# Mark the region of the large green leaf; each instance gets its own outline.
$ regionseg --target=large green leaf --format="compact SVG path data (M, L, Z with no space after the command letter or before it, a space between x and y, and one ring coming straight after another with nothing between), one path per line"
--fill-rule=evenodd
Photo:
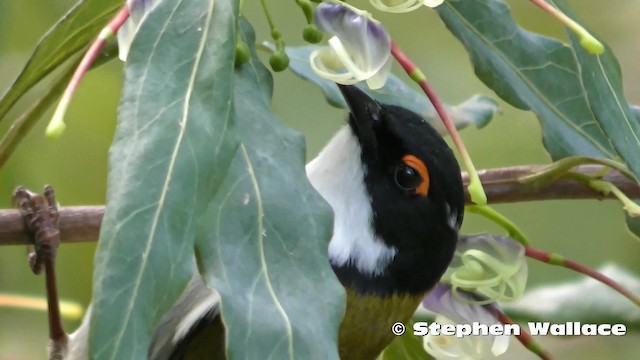
M125 69L125 83L120 105L116 134L110 153L107 203L95 262L92 319L90 342L92 359L145 359L153 329L167 309L175 302L194 272L194 247L197 219L203 213L223 179L236 147L233 110L233 80L238 0L212 0L163 0L149 15L136 36Z
M479 78L506 101L518 108L533 111L543 123L544 144L554 160L569 156L603 157L613 159L621 156L636 176L640 177L640 123L637 109L629 106L624 98L619 65L610 49L600 56L589 54L581 46L572 33L572 46L568 46L556 40L529 32L519 27L513 20L506 5L500 0L461 1L452 0L438 8L439 14L448 27L467 49ZM627 219L628 228L637 235L638 227L633 219ZM556 1L566 11L570 11L563 1Z
M545 286L526 292L524 296L515 302L503 305L504 309L518 321L551 321L555 323L574 322L578 321L584 323L623 323L629 328L640 329L640 311L634 303L603 284L591 278L585 278L577 281ZM599 268L598 271L611 278L633 293L640 294L640 280L638 276L616 265L611 264Z
M635 175L640 179L640 123L629 106L623 94L622 79L620 66L611 49L607 47L605 52L600 55L592 55L580 45L579 39L570 31L573 52L579 64L581 77L591 109L598 123L612 143L617 152ZM562 10L573 18L577 19L563 0L555 0Z
M383 103L402 106L420 114L443 134L447 133L432 104L424 94L418 92L397 77L391 74L382 89L372 90L363 85L356 85L373 98ZM317 75L310 66L309 58L311 53L320 46L287 47L286 51L290 59L290 68L294 74L319 86L330 105L346 109L347 105L338 89L333 82ZM471 125L481 128L488 124L493 117L499 110L497 102L488 96L476 95L460 104L453 106L446 106L457 128L461 129ZM273 46L269 45L268 49L273 51Z
M84 48L97 36L99 32L124 4L124 0L82 0L76 5L47 32L38 44L27 63L17 78L0 100L0 122L17 101L30 89L52 71L62 64L74 54Z
M554 39L529 32L521 28L514 22L506 5L501 0L449 0L436 9L447 26L466 48L474 65L477 76L507 102L520 109L533 111L542 122L545 146L554 159L575 155L614 158L618 155L609 139L602 129L593 111L595 98L588 96L581 74L581 69L576 62L574 51L568 46Z
M328 262L327 248L331 233L331 210L308 182L304 167L305 145L302 135L283 126L271 110L272 76L260 62L252 48L252 58L236 72L235 104L237 120L236 124L241 142L225 180L206 213L207 224L203 228L198 241L198 254L200 268L208 283L220 292L222 299L221 314L227 330L228 356L233 359L338 359L337 346L338 329L344 310L344 290L336 278ZM243 40L252 47L255 39L252 30L245 26Z

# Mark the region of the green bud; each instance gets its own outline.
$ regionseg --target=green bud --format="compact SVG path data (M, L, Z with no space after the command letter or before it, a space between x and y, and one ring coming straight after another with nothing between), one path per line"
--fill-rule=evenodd
M317 29L317 27L313 24L309 24L304 28L303 33L303 39L308 42L314 44L318 43L322 40L323 36L323 33Z
M598 55L604 53L605 49L602 43L601 43L597 40L591 36L585 36L580 39L580 43L582 47L586 49L589 53L596 55Z
M274 72L280 72L284 70L288 67L290 60L286 53L283 51L276 51L271 55L269 59L269 63Z
M278 30L274 29L273 29L271 33L271 35L274 40L278 40L281 39L282 35L281 34Z
M236 44L235 53L235 67L239 67L249 61L251 55L250 50L248 46L244 41L240 40L238 40Z

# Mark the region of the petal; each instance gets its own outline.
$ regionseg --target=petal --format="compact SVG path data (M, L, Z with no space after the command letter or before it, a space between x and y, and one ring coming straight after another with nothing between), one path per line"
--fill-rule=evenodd
M336 35L336 33L340 32L345 23L353 22L362 16L368 14L353 7L346 4L333 2L321 2L316 8L314 15L314 21L318 29L332 35Z
M426 351L438 360L469 359L485 359L488 357L500 355L505 352L508 346L509 336L484 336L478 335L461 337L441 335L436 335L428 334L423 339L423 344ZM435 321L439 324L457 324L443 316L438 316Z
M350 85L359 81L354 76L351 72L345 69L343 64L331 48L323 48L312 52L310 56L310 65L313 71L322 77L344 85Z
M510 336L506 335L499 335L501 336L496 336L492 347L491 346L491 351L494 356L498 356L505 353L507 351L509 344L510 340Z
M438 283L434 288L423 300L422 304L424 308L441 315L458 323L471 323L474 321L487 324L492 324L497 323L497 319L493 313L494 309L493 305L478 305L476 301L485 300L469 292L459 291L458 296L464 301L460 301L449 285Z
M329 44L346 69L359 81L366 80L374 77L370 82L371 86L377 88L382 87L388 76L391 54L391 41L389 35L381 24L370 17L368 13L343 4L327 2L319 4L314 14L314 18L317 28L334 36L329 39ZM382 74L377 75L381 70Z
M493 301L511 301L520 297L525 290L528 271L524 253L524 246L506 237L486 235L464 236L459 241L454 258L442 279L443 283L451 283L456 293L459 289L476 292ZM491 302L486 300L482 303Z
M118 54L121 61L126 61L130 47L136 32L138 28L136 24L129 20L127 20L120 28L117 34L118 47L119 49Z
M338 37L334 36L329 41L330 46L333 48L334 52L340 61L347 70L358 80L363 80L373 76L376 72L366 71L369 70L365 68L363 69L358 66L351 57L350 53L346 49L341 41Z
M445 1L443 0L422 0L422 3L426 6L433 8L434 8L440 5Z
M391 66L393 62L393 58L389 57L386 63L372 76L368 79L366 81L370 89L379 89L383 87L387 80L389 76L391 70Z
M394 0L370 0L370 4L379 10L392 13L404 13L412 11L417 9L423 6L422 1L418 0L406 0L402 1Z
M119 57L122 61L126 61L131 44L139 28L146 16L159 1L154 0L127 0L127 6L129 9L129 18L120 28L117 33L119 52Z

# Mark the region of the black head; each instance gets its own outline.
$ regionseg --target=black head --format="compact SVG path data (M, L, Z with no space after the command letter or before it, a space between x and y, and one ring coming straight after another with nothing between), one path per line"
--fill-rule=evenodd
M360 144L365 186L370 197L373 216L372 225L376 235L390 247L398 250L383 275L360 279L348 265L335 270L343 282L350 282L351 286L367 292L401 292L418 293L427 291L439 280L452 258L463 217L463 187L459 167L454 155L446 143L433 127L415 113L404 108L378 103L355 86L339 86L350 110L349 125Z

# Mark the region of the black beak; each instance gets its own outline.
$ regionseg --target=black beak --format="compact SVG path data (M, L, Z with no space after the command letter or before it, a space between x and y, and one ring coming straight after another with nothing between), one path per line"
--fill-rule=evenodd
M381 108L378 102L369 97L366 93L355 86L351 85L345 85L337 84L352 114L358 119L365 119L376 122L380 120L379 117Z
M343 85L337 84L349 108L351 114L349 120L349 124L359 140L363 151L375 153L377 146L377 142L375 134L375 127L381 124L382 110L381 105L357 87L352 85Z

